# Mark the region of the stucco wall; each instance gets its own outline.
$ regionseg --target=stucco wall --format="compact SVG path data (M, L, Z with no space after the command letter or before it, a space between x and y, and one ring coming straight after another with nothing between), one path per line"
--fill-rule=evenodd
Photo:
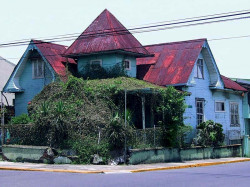
M156 149L134 150L130 150L129 163L130 164L147 164L152 163L173 162L183 161L194 160L209 159L216 158L237 157L241 157L242 155L242 145L231 145L233 146L211 147L205 147L203 148L201 147L185 149L173 148L162 148Z
M0 58L0 91L2 91L2 90L9 78L15 66L15 64L13 64L7 61L1 57ZM13 105L13 100L15 95L11 93L4 93L4 94L7 98L9 105ZM3 103L6 105L7 104L5 100L6 99L3 99Z
M210 84L210 77L208 69L204 58L204 79L195 78L195 69L193 69L189 79L189 86L183 89L186 91L191 93L191 95L186 97L185 99L188 106L186 110L184 115L185 119L185 124L190 125L195 129L197 124L196 111L196 105L195 107L196 98L205 98L204 105L204 120L212 120L219 123L223 125L224 132L226 136L226 140L231 139L239 139L244 133L245 129L244 125L243 110L243 103L242 105L243 98L240 94L235 92L222 90L213 90L209 88ZM238 102L239 106L240 127L230 127L230 102ZM215 112L215 101L225 101L225 112ZM201 53L198 58L203 58ZM194 67L196 67L196 63Z
M32 64L30 60L28 60L25 65L24 69L20 77L19 82L20 85L23 90L24 88L24 92L18 93L15 94L16 98L15 99L15 115L17 116L23 113L27 113L27 108L28 102L32 100L34 96L41 92L45 85L49 84L53 79L52 76L52 74L46 65L45 66L45 74L44 78L34 79L33 80L32 73Z
M116 64L121 64L123 60L128 59L131 63L131 69L129 70L127 70L127 74L131 77L136 77L136 61L135 57L125 55L117 54L106 54L102 55L93 55L84 57L80 57L78 60L78 65L77 63L78 68L78 72L84 72L84 69L86 65L90 63L91 60L101 59L102 61L102 67L106 69L110 68Z

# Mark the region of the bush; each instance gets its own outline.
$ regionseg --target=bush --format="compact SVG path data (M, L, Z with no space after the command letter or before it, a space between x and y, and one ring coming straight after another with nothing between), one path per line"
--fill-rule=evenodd
M185 126L183 122L183 115L185 111L186 106L185 105L184 96L186 95L179 91L178 91L173 87L167 87L167 89L164 89L160 90L158 102L156 109L159 118L158 123L158 125L160 125L162 132L161 137L162 141L162 145L166 147L181 147L183 138L179 138L177 137L184 136L185 132L183 130Z
M199 124L197 127L197 144L201 146L219 146L223 144L225 136L223 133L223 127L222 125L211 120L204 122Z
M11 120L11 124L27 124L32 122L31 118L26 114L22 114L16 117L13 117Z
M108 159L110 158L109 153L109 146L108 142L104 141L100 141L99 145L98 143L98 139L96 136L90 135L89 136L81 137L77 136L79 137L73 139L69 141L69 145L76 151L79 156L79 157L76 161L76 163L81 164L91 164L93 159L93 155L96 154L97 154L101 157L102 157L104 163L107 163Z

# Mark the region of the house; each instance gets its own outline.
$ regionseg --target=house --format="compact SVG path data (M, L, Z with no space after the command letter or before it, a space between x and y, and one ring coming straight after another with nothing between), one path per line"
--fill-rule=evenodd
M245 134L243 111L243 102L244 94L247 90L238 84L226 77L221 75L214 59L210 48L206 39L194 40L159 44L144 46L149 52L154 54L154 57L150 57L139 59L137 61L137 78L162 86L173 86L178 89L190 93L190 95L185 97L187 108L184 115L185 119L185 124L190 125L194 128L200 123L207 120L212 120L223 125L225 135L228 143L238 140Z
M245 127L246 135L250 135L250 79L240 79L236 78L238 79L231 79L233 80L239 84L243 87L248 90L248 93L245 94L243 102L243 112L244 112L243 114L245 122Z
M23 55L12 73L3 89L3 92L11 93L15 93L15 104L14 102L15 110L15 117L23 113L27 113L27 108L28 104L33 98L36 95L44 88L44 86L54 81L58 78L62 79L62 80L66 78L66 64L70 64L74 65L75 63L74 59L69 59L62 56L63 52L66 50L66 46L44 42L36 40L31 40L31 41Z
M12 63L5 59L1 57L0 58L0 91L2 91L2 90L13 70L15 66L16 65ZM3 100L3 104L6 105L11 105L11 106L13 105L13 101L15 97L14 98L14 94L10 93L6 93L5 95L4 93ZM0 106L1 104L1 99L0 101Z
M74 42L68 48L61 45L32 40L4 88L5 92L15 93L16 97L16 116L27 111L27 104L34 96L42 90L45 85L53 81L59 76L62 80L66 75L66 70L65 65L77 65L77 73L83 75L88 65L109 69L116 65L124 67L128 75L161 86L173 86L177 89L191 93L185 98L187 106L184 116L185 118L185 123L194 127L201 122L208 120L213 120L223 125L224 131L228 143L239 140L245 133L243 110L242 112L244 94L247 90L233 81L221 75L206 39L202 39L179 42L157 44L153 45L143 46L108 10L104 10ZM144 119L150 115L150 110L144 108L145 103L142 96L142 116L144 116L143 128L153 126L153 118ZM150 121L150 124L144 124Z

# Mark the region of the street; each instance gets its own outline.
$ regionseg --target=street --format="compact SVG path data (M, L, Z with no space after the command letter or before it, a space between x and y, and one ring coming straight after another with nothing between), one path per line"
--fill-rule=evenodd
M78 186L151 186L224 186L249 186L250 180L250 162L243 162L239 163L227 164L213 166L192 168L169 170L134 173L105 174L85 174L69 173L47 172L14 171L2 170L0 172L0 186L4 187L7 186Z

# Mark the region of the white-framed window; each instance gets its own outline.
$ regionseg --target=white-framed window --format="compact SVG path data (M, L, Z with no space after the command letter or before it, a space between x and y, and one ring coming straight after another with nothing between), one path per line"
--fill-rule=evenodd
M126 70L130 70L131 68L131 61L127 59L126 58L123 62L124 69Z
M215 101L215 112L225 112L225 102L223 101Z
M196 71L197 69L195 77L200 79L204 79L204 66L203 59L198 59L197 62L196 69L197 67Z
M236 102L231 102L230 105L230 122L231 126L240 126L239 117L239 104Z
M198 125L203 122L204 122L204 99L200 98L197 98L196 101L196 111L197 125Z
M44 78L44 62L40 59L35 59L33 60L32 61L32 75L33 79Z
M91 60L90 63L91 68L95 69L94 70L99 68L102 67L102 60L100 59L94 59L96 60Z

